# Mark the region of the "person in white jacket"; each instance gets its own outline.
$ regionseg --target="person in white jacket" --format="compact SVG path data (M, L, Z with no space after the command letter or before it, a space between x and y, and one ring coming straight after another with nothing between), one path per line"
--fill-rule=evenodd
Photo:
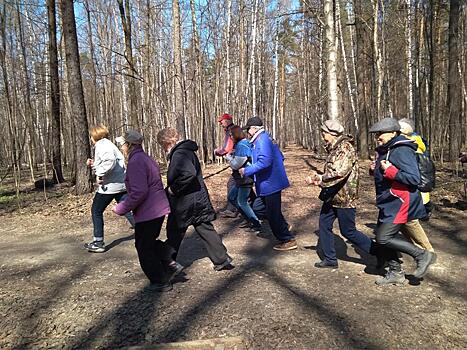
M94 197L91 210L93 225L93 241L83 246L90 252L102 253L106 251L104 240L104 226L103 213L109 204L114 200L118 203L123 200L126 194L125 179L125 168L124 157L116 145L109 140L109 131L104 125L99 125L90 128L90 136L95 149L94 159L88 159L86 164L93 169L98 187ZM134 219L132 214L128 213L126 216L132 227L134 227Z

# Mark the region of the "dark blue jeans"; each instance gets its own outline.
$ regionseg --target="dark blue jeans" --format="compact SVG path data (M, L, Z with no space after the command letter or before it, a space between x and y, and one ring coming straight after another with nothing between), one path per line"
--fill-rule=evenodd
M288 228L288 224L284 217L282 213L281 206L281 191L274 193L267 196L261 196L256 199L254 204L253 209L258 216L261 217L256 210L262 211L264 207L264 213L269 223L272 232L278 241L282 242L286 242L295 239L295 236L291 234Z
M319 243L323 253L325 261L333 263L337 262L337 258L334 243L334 235L332 230L334 221L338 218L339 227L341 234L352 243L367 253L369 253L372 246L372 240L367 236L356 229L355 223L356 209L352 208L336 208L329 204L323 204L320 214L319 221Z
M94 230L93 229L94 240L99 241L103 241L104 233L104 226L103 213L109 204L115 199L117 203L123 201L126 195L126 192L117 193L113 194L104 194L96 192L95 196L93 200L91 211ZM134 220L133 216L130 212L124 215L134 228Z

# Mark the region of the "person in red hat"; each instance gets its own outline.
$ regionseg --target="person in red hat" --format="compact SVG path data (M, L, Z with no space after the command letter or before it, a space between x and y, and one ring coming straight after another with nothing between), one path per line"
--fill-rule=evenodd
M221 157L229 154L233 152L234 146L234 142L231 136L231 131L234 126L232 115L225 113L218 118L218 122L223 128L225 133L224 138L223 146L219 147L214 150L215 155ZM226 206L224 210L220 212L221 216L233 218L237 216L237 209L227 200ZM235 181L232 176L228 179L227 188L227 197L231 188L235 186Z
M219 124L224 128L225 135L224 136L224 142L222 147L216 148L214 152L216 156L223 156L229 154L233 149L234 143L230 135L230 131L234 125L233 120L231 115L226 113L219 117L218 120Z

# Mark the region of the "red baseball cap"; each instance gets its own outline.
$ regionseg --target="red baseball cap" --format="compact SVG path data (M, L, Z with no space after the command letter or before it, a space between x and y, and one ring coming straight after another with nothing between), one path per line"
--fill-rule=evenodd
M226 113L227 114L224 114L218 118L218 122L221 122L223 120L232 120L232 116L231 115Z

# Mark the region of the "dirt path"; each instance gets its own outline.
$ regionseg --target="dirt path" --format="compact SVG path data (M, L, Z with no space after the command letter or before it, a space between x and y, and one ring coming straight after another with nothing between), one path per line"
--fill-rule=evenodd
M146 280L138 264L131 231L124 219L106 214L106 241L112 248L104 254L90 254L80 247L90 238L92 229L89 214L91 196L75 197L66 195L7 214L2 214L0 232L0 349L55 348L113 348L230 336L244 336L252 349L450 349L467 347L467 281L467 212L443 207L425 227L438 254L438 262L421 284L401 287L376 287L371 269L374 261L337 238L340 266L338 270L318 270L312 266L317 259L315 250L317 222L320 205L316 189L303 186L307 161L316 164L307 151L289 147L286 152L286 167L293 186L284 193L285 216L294 226L300 247L297 251L283 253L272 251L273 239L258 238L237 228L239 220L219 219L214 223L235 261L236 268L230 271L215 272L205 254L202 244L195 236L189 235L183 245L180 262L186 265L186 281L175 284L173 291L163 294L152 293L145 290ZM374 206L372 181L362 169L361 197L357 215L359 229L371 236L376 214ZM229 174L224 172L207 180L215 206L221 207L224 191L221 182ZM405 256L405 270L413 272L414 263ZM220 168L209 166L206 175Z

